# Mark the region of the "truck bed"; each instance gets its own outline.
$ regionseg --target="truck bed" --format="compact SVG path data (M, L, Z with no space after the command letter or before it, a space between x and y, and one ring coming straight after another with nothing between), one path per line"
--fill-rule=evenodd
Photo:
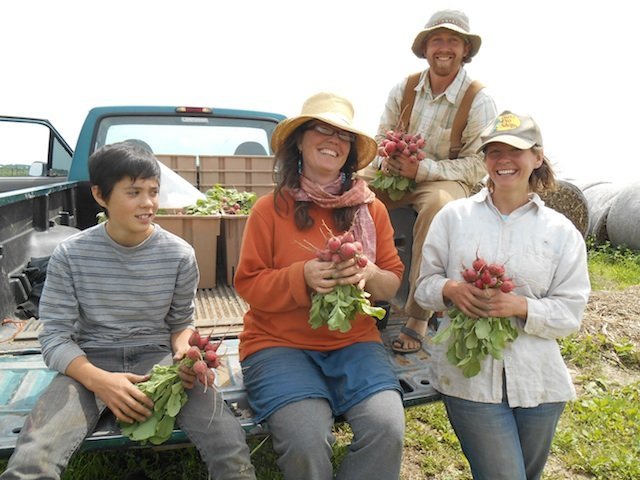
M0 332L3 350L8 353L0 357L0 458L6 458L12 453L19 432L26 416L43 390L56 374L44 366L37 338L40 327L38 320L30 319L23 324L9 323L2 325ZM244 389L238 355L238 335L242 329L242 319L248 305L237 294L233 288L220 281L216 288L198 289L196 303L196 326L206 333L211 332L216 338L224 338L221 349L223 362L217 373L217 383L226 402L235 413L248 435L261 435L266 433L266 427L254 422ZM406 320L404 314L392 306L389 318L379 325L384 343L404 391L404 406L409 407L438 400L439 395L430 384L430 365L427 341L423 350L415 354L397 355L391 352L390 343ZM82 450L100 450L141 446L121 435L112 415L105 415L94 432L83 444ZM175 430L166 445L177 447L190 444L183 431Z

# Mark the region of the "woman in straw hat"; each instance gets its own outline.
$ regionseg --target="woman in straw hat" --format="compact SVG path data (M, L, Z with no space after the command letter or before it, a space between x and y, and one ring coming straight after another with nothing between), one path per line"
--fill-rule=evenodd
M499 359L489 355L469 360L462 369L449 361L447 354L451 339L433 347L433 386L441 393L451 422L471 467L474 479L536 480L541 478L558 421L567 401L575 398L575 391L556 340L578 331L590 290L585 245L582 235L565 216L545 206L536 192L552 188L555 182L551 166L543 154L543 144L539 128L530 116L504 111L482 134L480 147L489 176L488 186L470 198L450 202L435 216L424 245L421 269L416 289L416 301L425 308L441 310L454 306L469 318L506 317L517 333L515 340L506 344ZM512 280L508 288L477 288L461 271L465 266L477 268L476 256L496 265L483 267L490 273L500 274L502 263ZM491 338L493 346L502 332L497 330L480 334L477 325L488 325L472 322L478 338ZM449 325L450 317L446 314L438 330Z
M357 284L364 287L374 300L387 300L394 295L400 284L403 267L394 245L393 231L386 208L354 173L370 162L376 151L376 141L353 127L353 108L349 101L333 94L319 92L303 104L301 115L280 122L273 133L272 144L276 159L276 186L274 192L257 200L247 223L234 286L249 305L240 339L240 357L250 404L259 422L266 421L279 459L278 464L287 479L332 479L332 428L336 417L341 416L351 425L354 435L350 448L337 473L339 479L398 479L403 446L404 414L400 386L388 360L374 318L358 313L347 332L330 329L325 325L313 329L309 322L313 294L330 294L336 285ZM307 246L324 247L328 229L337 235L350 230L361 244L369 262L361 268L354 259L335 263L319 260Z

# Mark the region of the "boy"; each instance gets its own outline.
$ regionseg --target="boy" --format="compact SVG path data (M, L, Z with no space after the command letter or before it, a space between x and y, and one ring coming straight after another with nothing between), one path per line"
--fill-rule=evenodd
M159 201L160 166L151 152L131 142L121 142L98 149L89 159L89 175L93 197L106 213L108 221L85 230L62 242L51 256L40 305L40 318L44 327L39 337L46 366L59 372L27 418L2 479L59 478L72 455L94 428L103 410L107 408L120 420L129 424L151 416L153 404L134 384L149 378L147 374L154 364L169 364L185 355L193 328L194 295L199 276L194 251L185 241L153 224ZM189 398L177 417L177 422L198 449L212 477L222 479L255 479L243 430L216 391L196 384L194 372L185 369L180 373Z

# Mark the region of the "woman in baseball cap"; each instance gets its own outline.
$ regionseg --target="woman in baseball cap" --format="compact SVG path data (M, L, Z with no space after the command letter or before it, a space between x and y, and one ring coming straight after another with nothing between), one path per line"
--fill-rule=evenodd
M443 311L455 306L456 318L473 319L463 327L464 346L456 349L453 336L433 345L433 385L442 395L450 421L470 466L474 479L541 479L557 424L566 402L576 398L570 375L562 358L557 340L578 331L590 291L585 242L581 234L569 219L544 204L537 192L553 187L555 182L552 167L544 155L540 128L530 116L504 111L482 133L480 147L489 176L488 186L472 197L450 202L435 216L424 245L422 265L415 296L417 302L425 308ZM492 345L488 354L471 356L464 362L458 360L458 352L473 348L473 342L488 337ZM516 335L515 340L504 342L504 330L497 330L492 320L506 318ZM482 273L483 284L477 285L464 269L473 265ZM437 330L447 328L452 321L448 312ZM476 328L479 320L489 330ZM455 355L446 355L452 344ZM467 342L470 330L475 337Z

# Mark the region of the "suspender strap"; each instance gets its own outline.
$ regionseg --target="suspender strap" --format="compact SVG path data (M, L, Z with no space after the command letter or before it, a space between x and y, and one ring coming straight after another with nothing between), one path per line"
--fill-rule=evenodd
M416 95L415 89L419 81L421 73L420 71L409 76L405 88L401 104L401 108L400 127L409 132L409 127L410 119Z
M457 110L455 115L451 132L450 142L449 159L456 159L463 146L462 141L462 133L467 124L469 112L474 98L479 91L485 86L476 80L471 82L464 95L460 105Z

